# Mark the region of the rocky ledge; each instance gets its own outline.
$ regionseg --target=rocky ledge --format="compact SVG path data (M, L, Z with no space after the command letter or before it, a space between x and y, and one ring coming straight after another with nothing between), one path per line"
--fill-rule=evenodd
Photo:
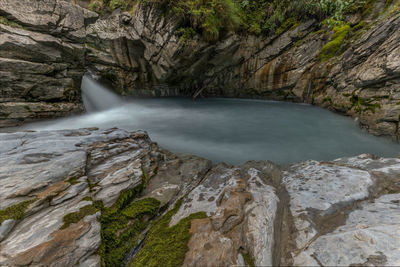
M128 132L121 130L80 129L50 132L24 132L0 135L0 266L233 266L304 265L308 266L367 265L400 266L400 159L377 158L371 155L363 155L326 162L308 161L283 168L270 162L249 162L240 166L212 165L210 161L193 156L175 155L158 147L145 132Z

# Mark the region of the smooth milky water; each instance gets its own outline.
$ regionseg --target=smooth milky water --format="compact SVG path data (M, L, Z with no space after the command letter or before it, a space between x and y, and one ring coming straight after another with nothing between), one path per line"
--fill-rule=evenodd
M276 163L285 164L303 161L311 159L318 160L331 160L341 157L358 155L364 153L371 153L379 156L394 157L400 154L400 145L394 143L389 140L369 135L358 127L357 123L350 119L320 108L308 105L281 102L229 99L201 99L194 101L182 98L144 99L124 101L107 95L100 98L101 93L87 94L88 88L82 88L91 102L90 110L97 110L105 107L110 109L90 113L80 116L41 122L25 125L22 129L39 130L48 130L96 127L103 129L114 127L129 130L146 130L152 139L161 146L172 151L198 155L215 161L236 164L252 160L270 160ZM87 80L83 82L93 90L95 83ZM110 99L104 104L100 103L106 99ZM87 98L84 102L88 107Z

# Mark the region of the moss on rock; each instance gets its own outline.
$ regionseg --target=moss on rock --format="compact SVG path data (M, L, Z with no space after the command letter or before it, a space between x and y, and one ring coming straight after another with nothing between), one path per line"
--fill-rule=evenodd
M157 214L160 204L158 200L151 198L141 199L126 206L122 206L118 209L112 209L113 214L106 210L105 215L106 216L101 218L102 231L101 229L102 244L99 251L102 259L102 266L122 266L125 257L129 252L138 242L138 237L141 232L145 230L148 225L148 221L146 220L146 216L154 217ZM126 193L123 197L127 197Z
M72 177L68 179L67 182L72 185L77 184L80 182L78 181L80 177Z
M20 29L24 28L23 26L15 22L11 21L6 18L2 16L0 16L0 24L3 24L11 27L18 28L22 28Z
M332 37L332 41L331 41L324 46L321 50L319 57L322 62L326 61L334 57L337 53L341 47L351 29L350 25L346 24L341 26L336 26L333 28L334 32L334 34Z
M193 214L183 219L177 224L169 228L169 224L173 215L178 211L182 203L180 199L173 209L166 213L159 221L155 222L149 231L146 239L144 242L143 246L134 259L130 262L130 267L139 266L146 266L150 267L155 266L173 267L182 265L184 261L185 255L189 249L187 245L191 237L190 230L192 220L206 218L206 213L202 212Z
M96 213L98 210L95 206L91 205L86 205L88 206L81 207L79 211L65 215L63 218L64 225L59 229L65 229L69 227L70 225L78 222L88 215L92 215Z
M242 255L244 259L246 266L253 267L255 267L254 259L252 257L250 253L242 253Z
M361 97L357 95L353 94L350 98L350 102L352 103L352 108L354 108L356 112L360 114L364 112L371 111L369 112L375 113L375 112L377 108L381 108L381 104L375 102L380 99L376 97L369 98L371 99Z
M33 200L27 200L14 205L7 208L3 210L0 210L0 225L3 221L11 219L15 220L19 220L23 219L25 212L29 205L35 201L35 199L31 199Z
M157 213L161 204L158 200L151 198L143 199L133 202L141 193L147 184L147 176L143 170L142 183L135 188L127 190L121 193L114 205L109 208L105 208L101 202L93 203L102 211L102 215L100 219L101 227L101 233L102 243L97 253L101 256L102 266L123 266L125 256L138 244L139 235L147 228L149 222L148 217L154 217Z
M122 214L129 218L133 218L134 219L141 215L142 214L147 214L145 213L151 214L155 214L157 211L161 203L157 200L153 198L145 198L147 199L142 199L137 201L123 210Z

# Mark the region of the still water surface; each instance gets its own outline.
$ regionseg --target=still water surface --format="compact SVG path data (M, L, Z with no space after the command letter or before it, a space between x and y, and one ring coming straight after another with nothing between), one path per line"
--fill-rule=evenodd
M320 108L303 104L297 104L280 102L230 99L201 99L194 101L190 99L180 98L121 100L116 96L108 92L94 81L86 77L83 83L85 105L90 112L84 115L29 124L19 129L42 130L69 129L79 128L96 127L103 129L114 127L130 130L146 130L152 139L161 146L172 151L199 155L217 162L225 162L235 164L242 163L249 160L270 160L276 163L285 164L303 161L311 159L318 160L330 160L341 157L358 155L364 153L371 153L379 156L394 157L400 153L400 145L394 143L389 140L372 136L359 128L356 122L349 118L341 116Z

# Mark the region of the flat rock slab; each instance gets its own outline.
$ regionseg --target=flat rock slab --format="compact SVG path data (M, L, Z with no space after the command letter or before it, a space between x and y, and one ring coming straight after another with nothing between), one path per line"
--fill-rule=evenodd
M348 218L343 226L341 226L331 233L320 237L305 250L298 255L295 259L295 265L310 266L320 265L325 266L347 266L351 265L370 266L396 266L400 265L400 194L393 194L380 197L372 202L366 202L361 205L359 209L350 213Z
M363 265L382 265L395 266L400 264L399 236L400 228L399 218L400 210L399 204L400 160L379 158L367 154L356 157L338 159L332 162L320 162L310 161L292 166L283 175L283 181L290 197L290 210L293 217L294 230L292 234L295 244L291 254L295 265L306 266L320 265L324 266Z

